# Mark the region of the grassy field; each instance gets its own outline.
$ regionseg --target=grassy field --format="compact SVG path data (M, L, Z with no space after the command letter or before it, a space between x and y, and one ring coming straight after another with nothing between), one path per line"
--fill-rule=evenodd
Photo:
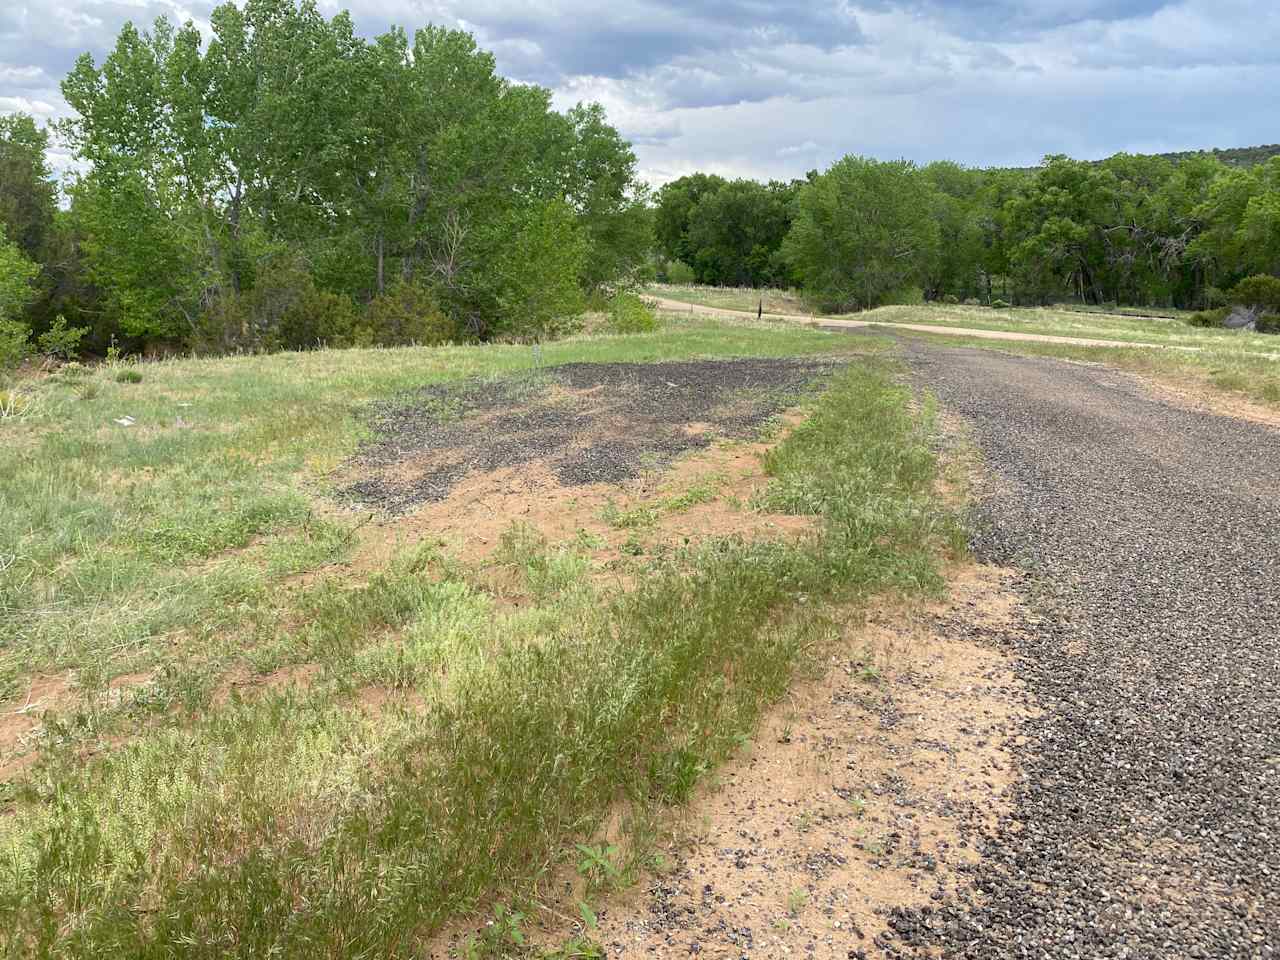
M825 604L854 602L880 591L927 592L940 587L936 558L960 547L959 526L937 498L928 419L877 357L857 356L764 464L773 479L756 508L815 517L817 534L787 541L713 537L658 556L637 557L626 586L594 579L581 538L549 543L514 523L487 560L466 560L448 542L422 541L370 567L331 567L358 542L358 520L332 507L330 475L367 433L366 405L431 382L527 372L530 349L500 346L307 353L74 370L19 385L14 414L0 423L0 683L6 739L0 743L0 950L5 956L412 956L451 918L481 910L498 920L473 947L477 956L513 948L520 921L553 871L578 861L604 819L628 810L629 823L688 797L695 782L749 736L758 715L834 637ZM810 354L851 349L841 336L800 328L670 322L657 334L576 339L545 346L542 363Z
M697 305L745 311L755 311L762 301L764 312L809 316L812 312L803 302L796 291L773 289L714 287L699 285L653 284L645 289L648 294Z
M1011 341L980 340L966 337L911 332L916 336L940 343L1102 364L1129 371L1176 388L1202 389L1225 398L1236 397L1263 407L1280 407L1280 361L1259 352L1206 347L1194 352L1155 349L1135 346L1102 347Z
M885 324L915 324L1115 341L1117 348L969 340L957 337L954 342L1005 350L1107 363L1174 384L1201 386L1269 405L1280 404L1280 337L1240 331L1198 328L1185 324L1180 311L1159 310L1143 316L1137 308L1125 308L1112 312L1076 306L999 309L960 305L931 304L914 306L888 306L849 316L854 319ZM705 287L654 287L656 294L706 305L737 309L754 309L754 301L748 304L750 291L719 290ZM1153 344L1164 349L1147 349L1144 344Z
M1171 348L1190 348L1280 357L1280 338L1269 335L1221 329L1196 328L1176 319L1097 313L1058 308L1016 308L1008 309L930 304L921 306L888 306L853 315L856 319L882 323L915 323L952 327L1016 332L1115 341L1119 343L1149 343Z

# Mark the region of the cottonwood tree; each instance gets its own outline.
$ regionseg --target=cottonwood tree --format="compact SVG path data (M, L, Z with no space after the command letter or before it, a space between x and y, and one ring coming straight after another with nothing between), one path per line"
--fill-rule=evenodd
M82 56L62 88L78 115L65 125L65 134L89 169L71 191L89 271L103 291L105 307L131 335L147 338L190 338L210 316L230 318L241 340L261 339L277 310L258 312L255 304L300 298L309 284L366 302L408 282L420 286L479 335L510 326L498 312L512 300L499 264L550 203L568 208L587 244L575 281L586 290L632 274L649 249L648 217L630 149L595 106L558 114L546 89L508 83L468 34L429 26L410 35L398 27L369 42L357 36L347 14L326 19L309 0L249 0L241 7L228 3L212 12L208 47L193 24L176 28L163 18L145 33L128 24L101 66ZM265 282L276 291L269 297L247 297Z
M911 284L919 283L938 252L939 226L933 215L933 189L910 161L882 162L850 155L800 189L793 226L782 249L801 278L806 295L826 309L841 311L873 307Z

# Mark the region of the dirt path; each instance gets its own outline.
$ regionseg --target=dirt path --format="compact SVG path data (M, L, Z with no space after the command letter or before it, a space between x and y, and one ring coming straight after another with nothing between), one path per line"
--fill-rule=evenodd
M1027 776L1014 791L1013 815L989 841L969 899L950 900L942 909L901 911L885 954L961 957L1143 958L1200 957L1280 957L1280 432L1272 427L1172 406L1127 375L1106 368L911 342L903 348L917 380L967 423L986 461L992 488L980 507L979 556L1030 572L1034 585L1021 590L1033 616L1015 638L1016 672L1045 713L1027 724L1027 743L1015 752Z
M966 328L927 324L868 321L840 318L810 317L765 312L762 317L773 320L782 320L836 330L854 330L880 326L889 329L901 329L924 333L993 340L1033 342L1090 347L1135 347L1161 349L1196 350L1197 348L1145 342L1109 340ZM659 308L673 312L740 319L755 318L757 313L692 304L655 296Z
M1018 599L1010 587L1019 574L989 566L967 565L952 571L950 597L921 611L882 605L842 626L846 644L837 645L824 677L798 686L762 726L750 747L694 799L658 869L640 886L602 906L595 935L610 958L687 957L737 960L741 957L869 958L879 956L891 920L904 908L920 909L959 897L978 861L982 837L1011 813L1012 785L1019 774L1011 756L1021 722L1035 711L1003 648L1018 621ZM550 944L563 942L569 930L556 928L545 937ZM571 896L561 911L573 911Z

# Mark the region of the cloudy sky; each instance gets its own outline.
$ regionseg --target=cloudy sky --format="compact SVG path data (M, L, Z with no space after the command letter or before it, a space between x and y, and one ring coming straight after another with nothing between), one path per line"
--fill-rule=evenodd
M395 22L411 29L429 21L464 27L494 52L506 76L552 87L560 104L599 99L636 148L644 175L655 185L696 169L763 178L800 176L847 153L925 161L946 158L972 165L1030 165L1049 152L1094 159L1119 151L1146 152L1280 142L1280 1L1267 0L729 0L680 4L661 0L356 0L322 3L327 13L348 6L360 31L373 36ZM47 119L66 113L57 85L78 54L87 50L100 59L125 20L148 23L159 15L203 23L213 4L196 0L0 0L0 111L23 110Z

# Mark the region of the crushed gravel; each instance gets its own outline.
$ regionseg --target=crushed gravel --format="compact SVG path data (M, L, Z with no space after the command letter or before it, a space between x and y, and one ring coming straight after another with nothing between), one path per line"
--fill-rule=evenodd
M838 361L785 358L619 364L574 363L543 369L531 375L430 386L373 410L371 438L346 469L361 478L339 491L346 499L395 513L445 499L457 483L468 475L537 462L544 463L564 486L622 482L662 466L686 452L707 447L715 438L746 439L756 435L770 418L790 406L818 380L830 375ZM411 463L412 471L396 470Z
M903 348L915 379L967 422L987 464L993 487L980 506L975 547L982 558L1027 569L1029 618L1013 639L1021 676L1045 712L1028 724L1014 813L986 843L970 901L895 912L883 954L987 958L1270 958L1280 956L1280 433L1269 427L1172 407L1152 397L1130 376L1100 367L909 342Z

